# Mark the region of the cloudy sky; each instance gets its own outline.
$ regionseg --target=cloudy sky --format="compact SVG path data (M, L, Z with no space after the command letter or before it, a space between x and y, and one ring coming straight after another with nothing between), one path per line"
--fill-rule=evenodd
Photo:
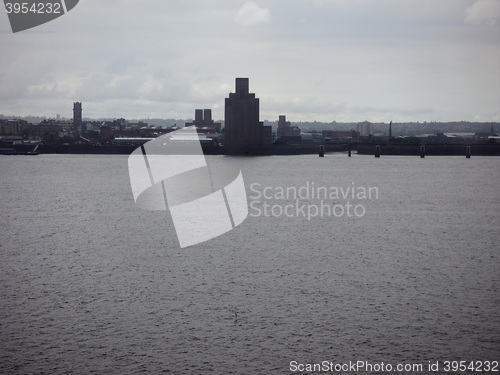
M224 99L233 90L235 77L250 77L250 90L260 98L260 120L276 120L281 113L292 121L457 121L500 121L500 0L133 0L80 0L79 4L66 15L36 28L12 34L5 10L0 15L0 115L72 116L72 102L82 100L85 118L193 118L195 108L212 108L216 120L224 117Z

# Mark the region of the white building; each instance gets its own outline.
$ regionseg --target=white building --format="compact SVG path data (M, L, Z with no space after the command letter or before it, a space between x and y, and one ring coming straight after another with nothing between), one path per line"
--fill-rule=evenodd
M367 137L374 134L373 127L373 123L371 123L366 121L357 124L357 130L360 134L361 137Z

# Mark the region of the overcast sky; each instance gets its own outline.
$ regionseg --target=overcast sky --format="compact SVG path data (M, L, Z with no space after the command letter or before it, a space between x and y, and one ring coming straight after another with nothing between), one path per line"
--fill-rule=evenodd
M292 121L384 122L395 121L500 121L500 0L132 0L80 0L79 4L67 14L53 21L29 30L12 34L5 10L0 15L0 115L32 115L72 117L72 102L82 100L84 118L193 118L195 108L212 108L214 118L222 119L224 115L224 100L233 89L235 77L250 77L250 89L260 100L260 120L276 120L281 113Z

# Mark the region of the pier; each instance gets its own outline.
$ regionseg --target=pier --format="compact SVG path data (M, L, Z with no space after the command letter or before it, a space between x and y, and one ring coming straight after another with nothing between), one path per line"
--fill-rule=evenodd
M399 144L381 143L377 145L379 148L378 155L410 155L419 156L423 158L427 156L438 156L442 155L453 156L465 156L469 159L472 154L479 156L500 156L500 144L475 144L471 145L457 144L427 144L423 145L419 144ZM357 143L357 153L363 155L375 155L377 158L376 144L370 143Z

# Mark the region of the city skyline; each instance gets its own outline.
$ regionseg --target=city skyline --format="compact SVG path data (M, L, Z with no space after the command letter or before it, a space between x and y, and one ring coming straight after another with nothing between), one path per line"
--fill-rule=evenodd
M190 119L195 108L211 108L213 119L224 119L224 100L233 89L233 77L250 77L253 91L260 100L260 119L273 120L285 113L289 121L355 122L458 121L499 122L500 118L498 100L500 93L500 0L455 0L406 2L382 0L263 2L223 0L209 3L198 1L186 3L151 1L146 5L139 1L101 3L96 0L86 0L66 16L28 31L12 34L5 11L0 18L0 42L6 52L0 58L0 113L5 115L61 117L72 118L71 108L66 103L85 102L84 118L169 118Z

